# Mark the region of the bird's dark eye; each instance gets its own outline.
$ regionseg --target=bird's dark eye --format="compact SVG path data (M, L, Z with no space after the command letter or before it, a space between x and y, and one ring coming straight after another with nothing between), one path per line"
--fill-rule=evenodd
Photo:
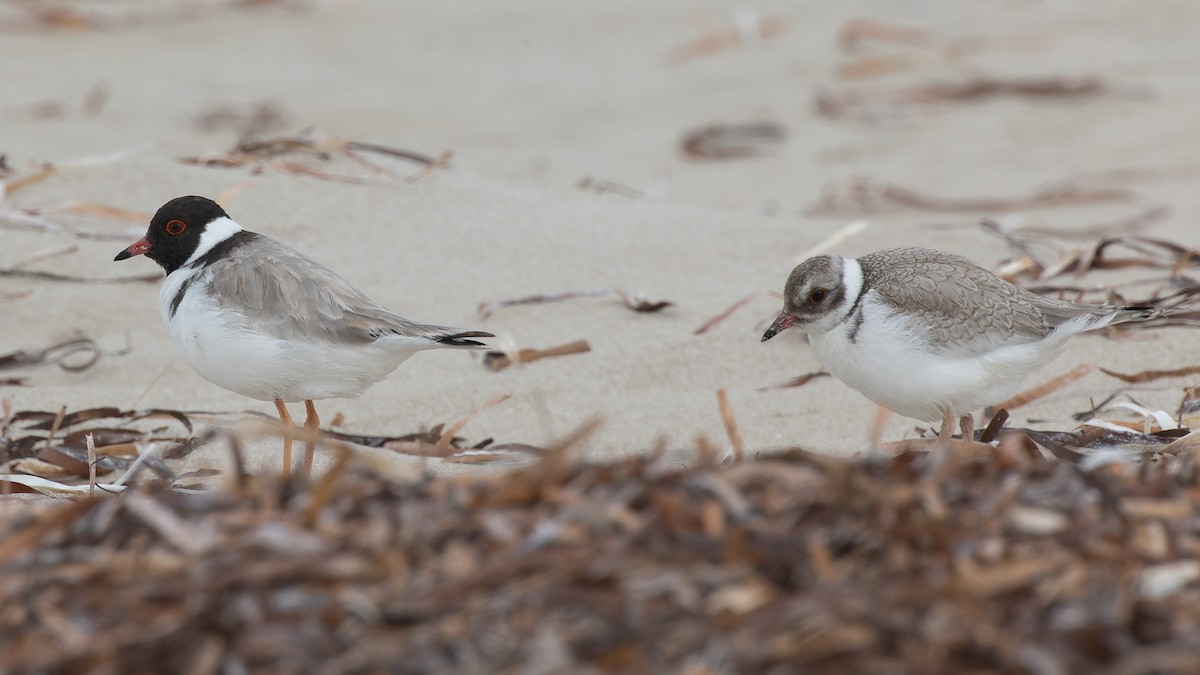
M820 288L816 288L810 292L809 296L809 300L814 303L820 303L826 298L828 293L826 289Z
M167 222L165 229L168 234L173 236L177 236L183 233L187 227L186 223L180 220L172 220Z

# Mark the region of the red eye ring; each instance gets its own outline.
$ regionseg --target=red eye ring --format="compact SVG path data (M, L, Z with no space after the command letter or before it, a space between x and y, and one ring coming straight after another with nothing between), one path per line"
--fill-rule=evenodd
M182 234L186 230L187 226L183 221L175 219L167 222L165 228L166 232L170 235L175 236Z

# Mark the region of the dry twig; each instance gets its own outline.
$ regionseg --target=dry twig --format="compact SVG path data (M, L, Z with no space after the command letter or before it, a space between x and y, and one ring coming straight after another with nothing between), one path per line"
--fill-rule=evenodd
M817 201L806 209L807 214L825 216L871 213L887 209L902 209L939 212L1007 212L1093 203L1126 202L1136 198L1136 193L1129 189L1117 187L1098 187L1094 188L1065 184L1060 184L1040 189L1028 196L1008 198L946 198L929 195L892 183L878 181L863 177L857 177L840 184L827 187Z
M814 107L819 114L830 119L853 119L861 121L873 121L914 109L925 110L950 103L975 102L996 98L1073 99L1118 94L1143 98L1149 94L1147 89L1113 84L1100 76L1053 76L1016 78L972 75L955 82L931 82L886 90L866 88L819 92L814 99Z
M499 351L489 351L484 354L483 362L484 366L494 371L498 371L515 364L521 364L547 358L590 352L590 344L585 340L577 340L566 344L543 350L528 348L521 349L513 355Z

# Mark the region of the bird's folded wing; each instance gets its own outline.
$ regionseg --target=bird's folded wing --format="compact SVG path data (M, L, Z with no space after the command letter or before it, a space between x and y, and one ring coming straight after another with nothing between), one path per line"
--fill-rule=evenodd
M914 317L912 326L935 352L967 357L978 356L1006 344L1037 341L1045 337L1054 328L1031 299L1037 297L1005 282L965 258L946 256L940 260L922 259L919 268L896 266L881 271L882 279L872 284L884 302L894 308L901 307Z
M337 274L293 249L281 245L266 255L236 252L212 264L209 269L211 276L207 290L220 309L244 314L251 328L263 334L283 340L302 340L344 344L369 344L385 336L411 338L413 347L446 345L467 346L461 338L473 336L451 328L415 323L386 310Z

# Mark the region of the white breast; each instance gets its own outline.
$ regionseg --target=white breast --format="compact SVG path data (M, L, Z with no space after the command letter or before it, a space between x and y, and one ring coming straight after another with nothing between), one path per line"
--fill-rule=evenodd
M1019 391L1027 373L1053 359L1062 349L1067 338L1078 329L1057 330L1039 342L1013 342L979 356L965 357L935 353L929 349L921 326L890 308L872 289L863 296L861 321L851 342L852 319L824 333L809 335L815 354L832 374L873 401L899 414L930 422L940 421L946 407L956 416L973 413L977 409L1003 402Z
M184 266L170 274L160 290L159 304L170 335L181 357L205 379L221 387L248 397L263 400L282 399L289 402L315 399L355 397L386 376L416 351L398 341L383 338L371 344L339 344L300 337L285 340L262 334L250 328L245 314L226 307L219 310L207 292L210 272ZM170 305L185 283L186 288L173 316Z

